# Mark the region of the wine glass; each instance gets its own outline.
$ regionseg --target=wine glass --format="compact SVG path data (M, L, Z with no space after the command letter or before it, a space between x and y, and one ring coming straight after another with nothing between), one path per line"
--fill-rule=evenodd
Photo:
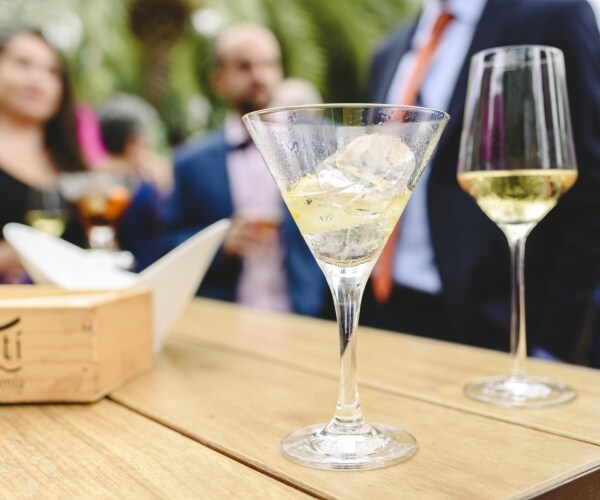
M465 388L466 395L474 399L505 407L543 407L568 402L576 393L564 384L539 377L528 376L525 367L527 354L525 318L524 269L525 242L529 233L556 204L559 197L575 184L577 174L566 88L563 54L559 49L545 46L511 46L489 49L474 55L471 63L457 180L461 187L472 196L486 215L497 224L507 237L511 253L512 291L510 328L512 368L508 375L485 378L468 384Z
M65 198L73 204L78 219L86 231L90 249L96 252L99 257L103 256L111 259L116 265L127 269L133 267L133 257L131 253L119 251L115 236L117 222L129 206L140 180L127 171L103 170L63 174L60 179L60 188Z
M338 321L340 344L340 388L334 416L330 422L311 426L293 432L282 440L282 451L287 457L304 465L327 469L366 469L386 466L410 457L417 449L416 441L407 431L387 425L370 425L363 416L358 397L355 362L356 352L356 330L363 291L369 275L437 143L449 117L443 112L423 108L374 105L329 104L316 106L300 106L262 110L244 115L243 120L271 172L289 210L328 282L334 299Z
M28 225L34 228L56 237L60 237L64 233L68 219L68 212L65 201L60 192L57 186L44 188L43 190L31 189L28 196L28 210L25 215L25 219Z

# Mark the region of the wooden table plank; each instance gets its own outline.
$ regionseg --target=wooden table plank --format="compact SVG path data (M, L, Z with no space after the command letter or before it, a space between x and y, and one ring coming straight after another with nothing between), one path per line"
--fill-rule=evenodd
M529 359L528 364L530 373L564 381L578 391L578 399L568 404L551 408L531 410L498 408L466 398L462 392L465 382L484 376L508 373L510 358L504 353L361 327L358 342L358 377L361 385L373 387L515 423L600 445L600 370ZM337 378L339 346L336 327L332 322L291 315L267 313L216 301L196 298L173 329L173 337L186 337L209 344L248 353Z
M409 498L521 497L540 493L563 483L572 477L600 468L600 447L527 428L378 390L362 388L361 395L366 414L371 420L404 427L416 436L420 447L416 455L408 461L386 469L355 472L336 472L315 470L292 463L279 454L279 441L284 434L299 427L324 421L331 416L337 394L337 382L331 378L279 363L171 337L153 370L111 395L114 400L241 461L316 495L340 498L398 497Z
M12 498L206 498L257 497L279 498L283 497L308 498L304 494L203 446L198 443L110 401L105 400L93 405L0 406L0 495L3 499Z

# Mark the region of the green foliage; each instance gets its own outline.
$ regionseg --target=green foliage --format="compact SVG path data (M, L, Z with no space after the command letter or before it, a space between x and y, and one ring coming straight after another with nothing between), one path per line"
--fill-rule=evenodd
M78 11L85 29L85 35L80 46L71 57L71 68L80 98L93 104L101 103L115 91L121 91L139 93L140 89L139 46L135 38L128 29L127 16L127 3L112 0L88 1L79 0L80 7Z
M79 99L95 104L104 100L116 89L137 92L139 88L139 49L134 38L127 28L127 1L111 0L96 1L86 0L0 0L0 19L7 25L18 23L41 28L44 33L66 56Z
M328 102L355 102L364 100L368 67L372 52L386 34L416 10L420 2L416 0L192 0L197 9L211 10L222 29L234 23L246 21L261 23L272 29L281 43L286 76L302 77L314 83ZM140 61L143 48L130 30L130 0L0 0L0 17L7 23L18 21L50 28L59 44L68 40L69 29L75 32L79 21L79 40L72 46L63 48L71 67L79 98L96 105L115 91L142 93L144 86ZM171 53L171 71L169 88L159 102L159 111L169 128L183 135L218 125L224 113L224 106L210 90L211 48L215 33L201 34L190 27L182 32L180 40Z

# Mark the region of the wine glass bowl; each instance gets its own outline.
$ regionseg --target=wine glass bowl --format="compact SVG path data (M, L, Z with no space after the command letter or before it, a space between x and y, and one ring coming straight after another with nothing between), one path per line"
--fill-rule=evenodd
M58 187L52 186L41 190L31 189L28 198L28 211L26 212L25 219L28 225L36 229L56 237L60 237L64 233L69 216L65 201L61 195Z
M335 303L340 339L340 389L333 419L328 423L313 425L293 432L282 440L282 451L290 459L312 467L330 469L363 469L381 467L409 458L418 449L415 439L403 429L381 424L371 425L364 418L358 398L355 364L356 348L356 330L362 294L368 277L397 221L449 118L445 113L424 108L378 105L329 105L267 109L247 114L243 120L266 163L292 216L329 284Z
M482 210L506 234L511 252L512 291L511 300L511 344L512 370L508 376L492 377L470 383L465 387L465 394L474 399L505 407L544 407L563 403L572 399L576 393L562 383L527 375L525 364L527 354L525 325L524 254L526 237L557 203L559 198L572 187L577 178L577 173L567 96L563 55L560 50L552 47L528 45L493 48L474 55L471 62L458 169L458 183L477 203Z

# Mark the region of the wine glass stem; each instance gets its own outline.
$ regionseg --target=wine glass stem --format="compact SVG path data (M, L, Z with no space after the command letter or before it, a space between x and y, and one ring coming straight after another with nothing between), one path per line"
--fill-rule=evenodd
M336 266L326 265L327 271L325 272L333 295L339 329L340 347L340 383L338 399L334 417L329 425L330 431L333 426L337 431L356 432L366 425L359 401L356 373L356 332L359 316L360 306L366 282L372 267L370 263L346 268Z
M511 314L510 335L511 345L512 367L510 376L513 378L523 378L527 376L525 365L527 356L526 333L525 309L524 263L526 236L508 237L511 255Z

